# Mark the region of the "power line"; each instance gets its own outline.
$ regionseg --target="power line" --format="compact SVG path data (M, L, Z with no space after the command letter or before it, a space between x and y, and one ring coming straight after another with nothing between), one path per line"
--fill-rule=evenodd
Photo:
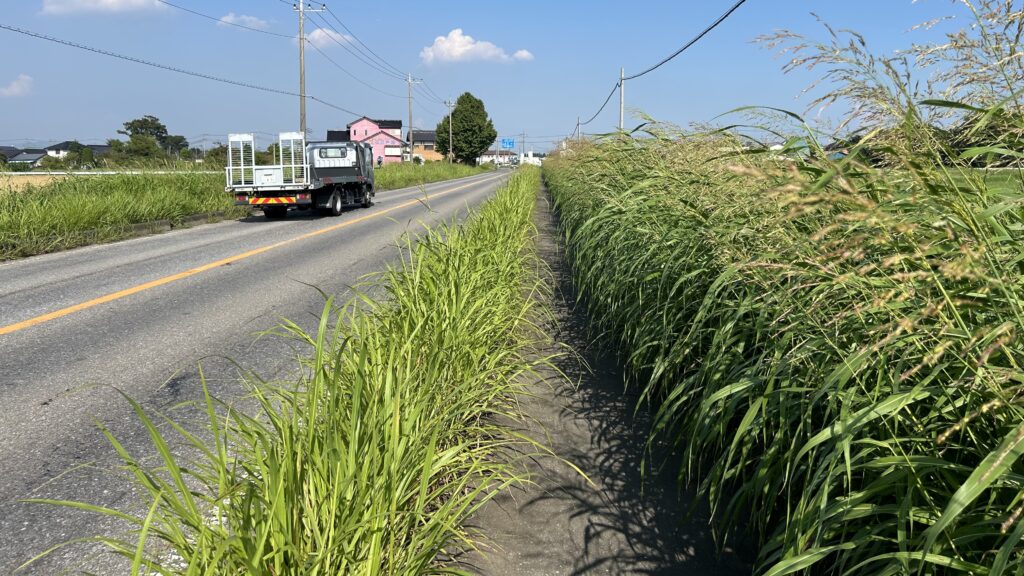
M426 106L421 100L417 99L413 101L415 105L420 107L424 111L436 115L444 115L436 109Z
M738 0L732 7L699 34L676 51L656 64L641 72L624 78L624 80L632 80L645 75L655 70L670 61L695 44L724 21L742 5L747 1L745 0Z
M358 82L375 91L387 96L402 99L407 98L404 96L390 93L380 89L366 82L343 67L331 58L314 43L307 40L307 44L319 53L329 62L346 74Z
M330 8L324 5L325 9L348 34L343 34L322 16L318 15L317 17L327 30L334 32L337 36L328 33L329 38L348 52L362 63L385 75L395 79L406 80L406 74L378 54L358 37ZM376 91L391 97L404 97L392 94L371 85L354 75L329 57L314 44L309 43L328 60L355 80ZM443 104L444 100L437 95L429 86L413 86L419 88L424 97L438 104ZM420 104L423 109L435 114L439 112ZM345 38L344 42L340 41L338 37ZM288 4L285 0L277 0L283 3ZM383 66L390 68L390 70L383 68Z
M616 82L605 101L594 115L584 122L579 122L580 126L586 125L595 120L598 116L605 108L619 87L619 82Z
M586 125L595 120L606 107L617 90L621 89L625 81L639 78L657 69L673 59L695 44L717 27L729 17L741 6L747 1L745 0L738 0L724 13L717 19L708 26L700 33L673 53L654 65L639 73L627 77L623 76L616 82L603 103L596 113L587 120L583 122L578 122L577 130L582 126Z
M327 33L331 40L343 48L358 60L373 69L383 74L396 79L404 79L404 76L387 70L351 48L347 39L349 37L340 32L323 17L317 14L317 17L327 30L334 32L337 36ZM346 42L341 42L338 37L346 38Z
M327 6L327 12L341 27L354 42L349 41L345 43L356 50L362 55L374 62L371 64L360 58L366 64L371 65L380 72L401 79L405 79L406 73L375 52L370 46L365 43ZM444 99L439 96L428 86L422 84L416 86L426 98L430 99L439 104L444 104ZM384 66L391 70L384 70L380 66L372 65L377 63ZM341 35L340 31L334 28L334 31Z
M245 82L227 79L158 63L80 44L0 23L0 29L4 29L21 34L63 45L119 59L173 72L181 74L214 81L235 86L271 93L290 96L301 96L294 92L267 87ZM361 115L313 96L306 95L307 99L315 101L325 106L356 116Z
M292 38L292 36L265 30L232 22L193 10L173 3L165 0L156 0L157 2L192 14L204 18L214 21L220 24L228 25L247 30L281 38Z
M425 98L435 103L444 104L444 101L437 98L431 94L431 93L424 89L422 84L418 84L417 87L419 89L419 93Z
M441 97L424 81L422 86L432 97L436 99L439 103L444 104L444 99Z
M365 48L367 52L374 57L381 63L392 70L397 74L404 77L406 73L391 64L386 60L380 56L358 38L344 23L341 19L334 14L328 6L327 11L338 23L357 43Z

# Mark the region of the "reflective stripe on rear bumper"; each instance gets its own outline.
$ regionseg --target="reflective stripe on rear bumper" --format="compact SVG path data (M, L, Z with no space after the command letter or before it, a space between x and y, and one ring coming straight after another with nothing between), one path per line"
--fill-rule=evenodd
M261 198L257 197L253 197L249 199L249 204L254 205L263 205L286 204L297 204L297 198L292 196L287 197L265 197Z

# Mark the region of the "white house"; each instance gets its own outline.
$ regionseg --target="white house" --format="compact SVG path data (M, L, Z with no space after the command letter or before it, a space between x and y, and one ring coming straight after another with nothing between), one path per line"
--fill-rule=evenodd
M535 155L533 151L528 151L524 156L520 157L520 164L524 165L529 164L537 166L541 166L545 155L541 154Z
M512 164L516 156L515 152L508 150L492 150L487 151L479 157L477 159L477 164L491 163L499 165L503 165Z
M68 154L73 143L72 141L66 141L47 147L44 149L47 155L59 159L64 159Z

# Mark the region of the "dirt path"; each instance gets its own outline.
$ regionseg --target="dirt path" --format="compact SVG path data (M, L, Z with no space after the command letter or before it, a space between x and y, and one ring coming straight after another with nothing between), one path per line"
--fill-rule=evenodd
M693 494L679 494L673 475L678 466L671 462L661 474L651 469L651 462L665 462L665 453L647 459L646 483L641 478L649 419L645 413L634 415L635 395L624 393L623 376L614 359L588 345L585 316L574 308L574 293L558 239L556 223L544 191L538 201L535 220L540 233L538 250L541 258L551 266L555 291L553 305L557 318L556 339L575 347L592 369L584 371L577 360L568 358L559 366L579 387L563 384L552 373L548 383L540 382L530 391L536 396L522 399L522 408L532 423L526 432L552 449L559 456L577 465L595 484L591 486L569 466L554 458L534 459L529 465L534 485L507 491L483 507L470 524L490 542L487 550L464 559L463 568L485 575L639 574L706 575L751 574L751 567L729 548L719 555L708 528L707 514L699 505L690 517L687 512L694 502Z

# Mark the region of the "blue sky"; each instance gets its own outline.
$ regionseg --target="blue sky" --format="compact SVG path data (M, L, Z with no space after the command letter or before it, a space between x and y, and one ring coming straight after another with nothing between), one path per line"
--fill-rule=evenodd
M446 99L468 90L483 100L502 137L527 132L528 148L547 149L550 139L573 132L577 116L592 116L616 81L620 65L628 74L644 69L670 53L722 13L733 0L631 0L475 2L357 2L336 0L327 4L345 25L391 65L425 79L432 91ZM298 98L250 90L159 70L0 30L0 144L17 145L73 139L103 143L127 120L151 113L198 146L223 140L228 132L275 133L298 128ZM626 85L627 107L676 124L705 121L736 107L756 104L803 111L809 99L799 97L812 76L781 73L782 61L750 40L783 28L823 37L812 11L833 25L863 32L877 53L890 53L936 32L909 31L914 25L958 10L950 0L749 0L730 19L693 48L655 72ZM281 0L172 0L179 6L287 36L279 37L222 25L152 0L5 0L0 22L54 37L197 72L289 91L297 91L297 21L289 2ZM406 98L385 95L351 79L314 50L307 50L307 93L370 117L408 119ZM306 30L332 60L381 92L404 97L406 84L364 65L329 37L334 34L314 15ZM310 101L307 122L314 136L349 123L355 117ZM434 128L445 108L416 92L415 127ZM613 129L617 121L617 97L586 131L601 132ZM337 31L342 29L330 15L324 15Z

